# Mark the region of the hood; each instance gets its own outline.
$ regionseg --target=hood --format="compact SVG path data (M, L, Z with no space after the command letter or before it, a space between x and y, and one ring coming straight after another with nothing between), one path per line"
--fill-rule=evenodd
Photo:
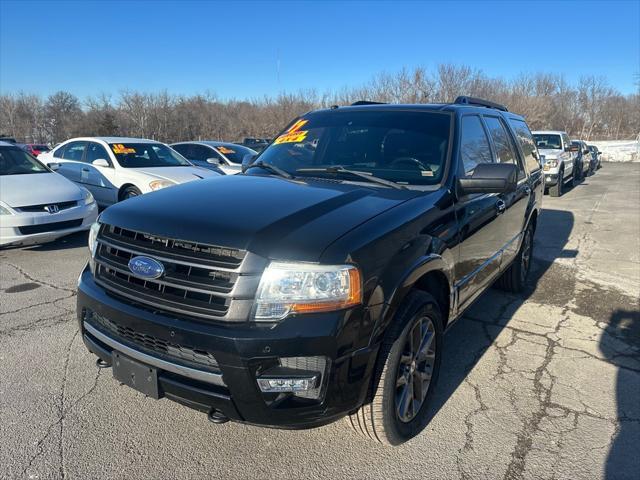
M183 166L181 167L161 167L141 168L127 169L137 173L141 173L177 183L183 183L195 180L217 176L218 174L210 170L195 166Z
M22 207L26 206L48 204L79 200L83 199L83 193L81 189L69 180L58 173L37 173L21 175L6 175L0 176L0 200L11 207Z
M544 156L548 159L554 159L558 157L563 151L562 149L542 149L538 148L539 153Z
M160 236L247 250L268 258L284 260L318 261L324 249L333 241L369 219L420 194L414 191L362 186L338 182L307 179L303 182L268 176L240 175L229 175L161 190L134 198L110 207L101 214L101 222Z

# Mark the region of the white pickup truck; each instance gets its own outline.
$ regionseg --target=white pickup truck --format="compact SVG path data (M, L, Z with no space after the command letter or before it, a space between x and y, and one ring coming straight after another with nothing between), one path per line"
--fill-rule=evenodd
M534 131L532 133L541 157L545 178L545 186L551 196L558 197L562 195L565 183L570 180L574 186L580 181L581 173L576 161L577 157L577 148L572 146L571 141L567 133L562 131Z

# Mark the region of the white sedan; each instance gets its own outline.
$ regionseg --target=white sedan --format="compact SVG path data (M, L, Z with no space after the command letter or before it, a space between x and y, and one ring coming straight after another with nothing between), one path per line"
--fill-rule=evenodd
M9 143L0 142L0 246L17 245L27 245L48 242L65 235L84 230L88 230L97 217L98 209L93 197L89 191L76 185L43 165L25 151Z
M152 140L120 137L84 137L67 140L53 150L39 155L38 159L46 163L58 163L60 167L58 172L74 182L81 185L91 191L99 205L107 206L122 200L163 188L190 181L218 176L217 173L193 165L178 153L166 145Z

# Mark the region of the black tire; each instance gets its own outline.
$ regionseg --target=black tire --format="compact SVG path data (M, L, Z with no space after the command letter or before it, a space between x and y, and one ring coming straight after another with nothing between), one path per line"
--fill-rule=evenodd
M525 231L520 249L516 257L508 268L497 281L496 285L499 289L510 292L517 293L521 292L525 287L530 270L533 257L533 245L534 227L530 222Z
M120 195L120 201L126 200L140 195L142 194L140 190L137 187L133 186L129 186L122 191Z
M559 172L557 183L554 185L549 187L549 192L550 196L555 197L559 197L561 196L563 192L564 180L564 169L562 168Z
M399 445L419 434L429 422L429 406L437 381L440 368L443 337L442 315L436 300L431 294L416 290L409 293L397 312L393 324L389 326L379 352L367 400L357 411L346 417L347 424L356 432L384 445ZM408 344L418 345L415 356L410 355L411 349ZM401 418L401 410L406 414ZM416 400L421 395L422 401ZM411 391L411 399L407 398ZM416 384L417 379L422 383Z
M579 184L580 180L580 176L579 172L582 171L579 169L574 167L572 178L571 182L572 188L577 186Z

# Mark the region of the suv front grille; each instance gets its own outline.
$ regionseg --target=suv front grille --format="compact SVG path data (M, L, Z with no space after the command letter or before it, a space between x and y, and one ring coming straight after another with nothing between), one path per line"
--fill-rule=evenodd
M169 342L160 339L156 337L138 332L131 328L120 325L109 319L88 310L85 316L85 321L98 328L111 337L120 342L147 353L155 354L166 358L201 367L204 366L211 370L218 372L220 371L217 361L211 352Z
M259 276L241 272L246 251L160 237L105 224L100 229L95 257L95 279L102 287L132 303L145 305L155 311L163 311L199 319L224 319L234 298L252 298ZM131 258L140 255L150 256L164 265L164 273L159 279L143 279L136 276L129 270L128 264ZM238 289L236 285L241 277L244 282Z

